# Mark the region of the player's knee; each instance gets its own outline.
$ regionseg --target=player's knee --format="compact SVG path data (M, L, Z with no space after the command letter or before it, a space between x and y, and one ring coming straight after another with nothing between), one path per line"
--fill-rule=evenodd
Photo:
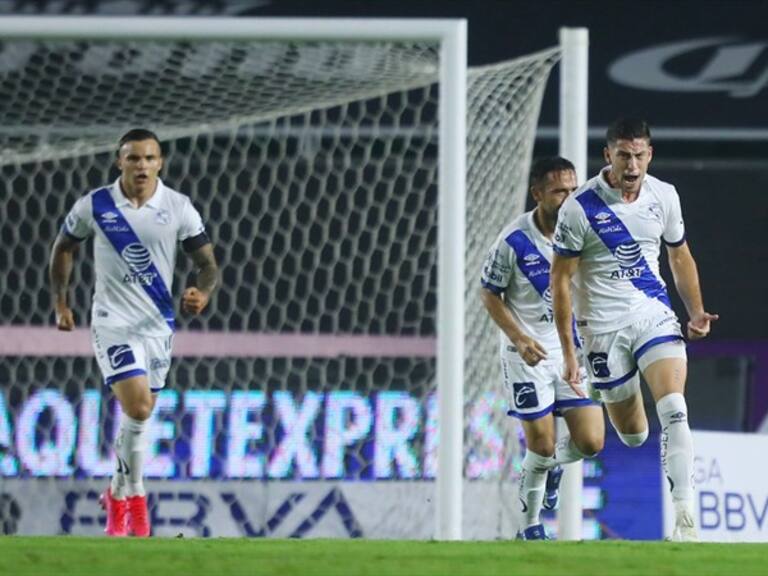
M543 457L550 458L554 455L555 447L554 439L550 438L534 438L527 442L527 449Z
M150 418L152 411L152 402L137 402L124 408L126 415L135 420L140 421L144 421Z
M593 457L603 450L604 446L604 435L590 434L590 435L576 439L574 437L574 442L579 451L587 458Z
M623 444L629 447L639 447L647 440L649 433L647 428L637 433L624 433L617 431L619 437Z

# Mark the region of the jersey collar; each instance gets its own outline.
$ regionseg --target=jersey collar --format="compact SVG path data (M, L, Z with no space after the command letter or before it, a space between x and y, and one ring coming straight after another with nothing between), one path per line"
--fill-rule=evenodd
M536 240L541 242L547 245L552 245L552 241L543 234L535 221L535 210L530 210L526 215L527 224L530 231L532 235L534 235Z
M621 189L612 187L611 185L606 177L606 171L610 170L610 165L607 165L600 170L598 177L599 186L606 194L615 199L622 199L622 194ZM646 185L647 179L647 174L646 174L641 185L638 195L638 199L640 198Z
M165 193L165 186L161 179L158 178L156 191L152 196L144 205L155 209L160 209ZM116 207L132 206L131 202L123 195L120 185L120 177L113 184L110 191Z

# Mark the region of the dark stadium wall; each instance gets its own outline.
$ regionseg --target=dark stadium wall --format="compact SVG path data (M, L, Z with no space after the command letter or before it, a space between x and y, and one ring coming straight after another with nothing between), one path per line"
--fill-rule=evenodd
M604 126L619 114L634 113L646 115L657 128L698 131L707 130L712 142L719 142L718 134L738 129L752 131L768 129L768 116L764 115L763 99L768 79L765 74L768 57L764 40L768 5L760 0L665 1L649 0L644 2L588 0L576 2L565 0L479 0L475 2L436 0L241 0L237 2L186 0L150 2L143 0L75 0L68 2L20 1L0 1L0 14L117 14L215 16L383 17L467 18L469 65L483 65L544 49L556 44L559 27L566 26L590 28L590 127ZM542 126L555 126L558 120L557 92L550 90L542 114ZM727 147L718 150L727 154Z

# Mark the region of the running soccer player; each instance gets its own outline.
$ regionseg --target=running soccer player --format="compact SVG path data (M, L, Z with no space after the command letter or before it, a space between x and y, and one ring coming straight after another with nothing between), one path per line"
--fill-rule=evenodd
M578 329L582 335L592 384L600 393L612 423L623 443L631 447L642 445L649 433L640 390L639 369L651 389L662 430L662 463L671 488L676 515L673 540L694 541L698 539L693 510L693 447L684 392L687 369L686 348L678 319L672 310L666 288L659 272L660 243L665 242L674 282L688 312L687 336L692 339L705 337L718 316L704 311L696 264L688 248L678 194L674 187L646 173L653 155L650 130L645 120L620 118L609 127L604 155L608 166L567 199L560 211L555 236L552 286L555 318L565 360L565 379L578 391L580 382L572 329L572 285Z
M508 414L521 420L527 446L519 487L522 516L518 538L528 540L548 539L540 518L541 508L554 509L557 505L559 481L563 473L560 465L596 455L603 448L604 424L601 408L585 396L585 381L576 384L577 394L562 377L563 361L551 306L550 265L552 258L552 241L559 209L570 193L576 189L576 174L572 163L560 157L540 158L533 165L530 176L530 191L536 203L535 209L518 217L502 231L492 246L483 267L481 297L486 310L500 329L500 354L504 387L510 399ZM564 415L570 434L557 442L553 414Z
M86 238L93 235L96 282L92 309L91 332L94 351L105 382L117 397L123 413L122 423L115 442L116 470L101 500L107 511L106 533L111 536L150 536L150 529L143 478L144 437L158 392L163 388L170 365L174 322L174 306L171 289L179 241L197 268L196 285L184 291L181 304L185 313L198 314L204 310L217 283L218 271L212 247L199 214L188 198L166 186L158 176L164 163L160 143L154 132L134 128L119 140L116 163L121 176L113 183L93 191L78 200L68 214L54 244L50 261L50 277L55 306L56 323L59 330L72 331L75 325L73 313L67 301L75 250Z

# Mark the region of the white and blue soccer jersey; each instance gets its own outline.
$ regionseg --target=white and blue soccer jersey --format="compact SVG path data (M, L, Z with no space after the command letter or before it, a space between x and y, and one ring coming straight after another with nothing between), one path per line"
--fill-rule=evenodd
M159 179L155 193L143 206L136 208L123 194L118 180L110 186L94 190L77 201L67 216L62 229L69 237L82 241L93 234L96 283L93 300L91 325L96 326L125 329L134 334L157 337L171 335L174 329L174 304L171 294L173 275L179 242L185 242L186 249L193 249L208 242L200 215L187 197L167 187Z
M550 279L550 268L552 256L552 243L539 231L533 219L533 212L527 212L520 216L504 229L490 249L482 268L481 283L485 288L497 294L504 294L504 301L516 321L524 331L536 339L549 352L545 363L560 362L561 346L553 319ZM505 348L516 353L505 334L501 332L502 351Z
M580 331L596 334L618 330L645 316L671 310L667 289L659 271L660 241L672 246L682 245L686 238L678 193L674 187L646 174L638 198L632 203L623 202L620 190L611 188L602 173L590 180L566 200L560 210L555 235L554 250L561 256L580 256L579 271L574 278L574 307Z

